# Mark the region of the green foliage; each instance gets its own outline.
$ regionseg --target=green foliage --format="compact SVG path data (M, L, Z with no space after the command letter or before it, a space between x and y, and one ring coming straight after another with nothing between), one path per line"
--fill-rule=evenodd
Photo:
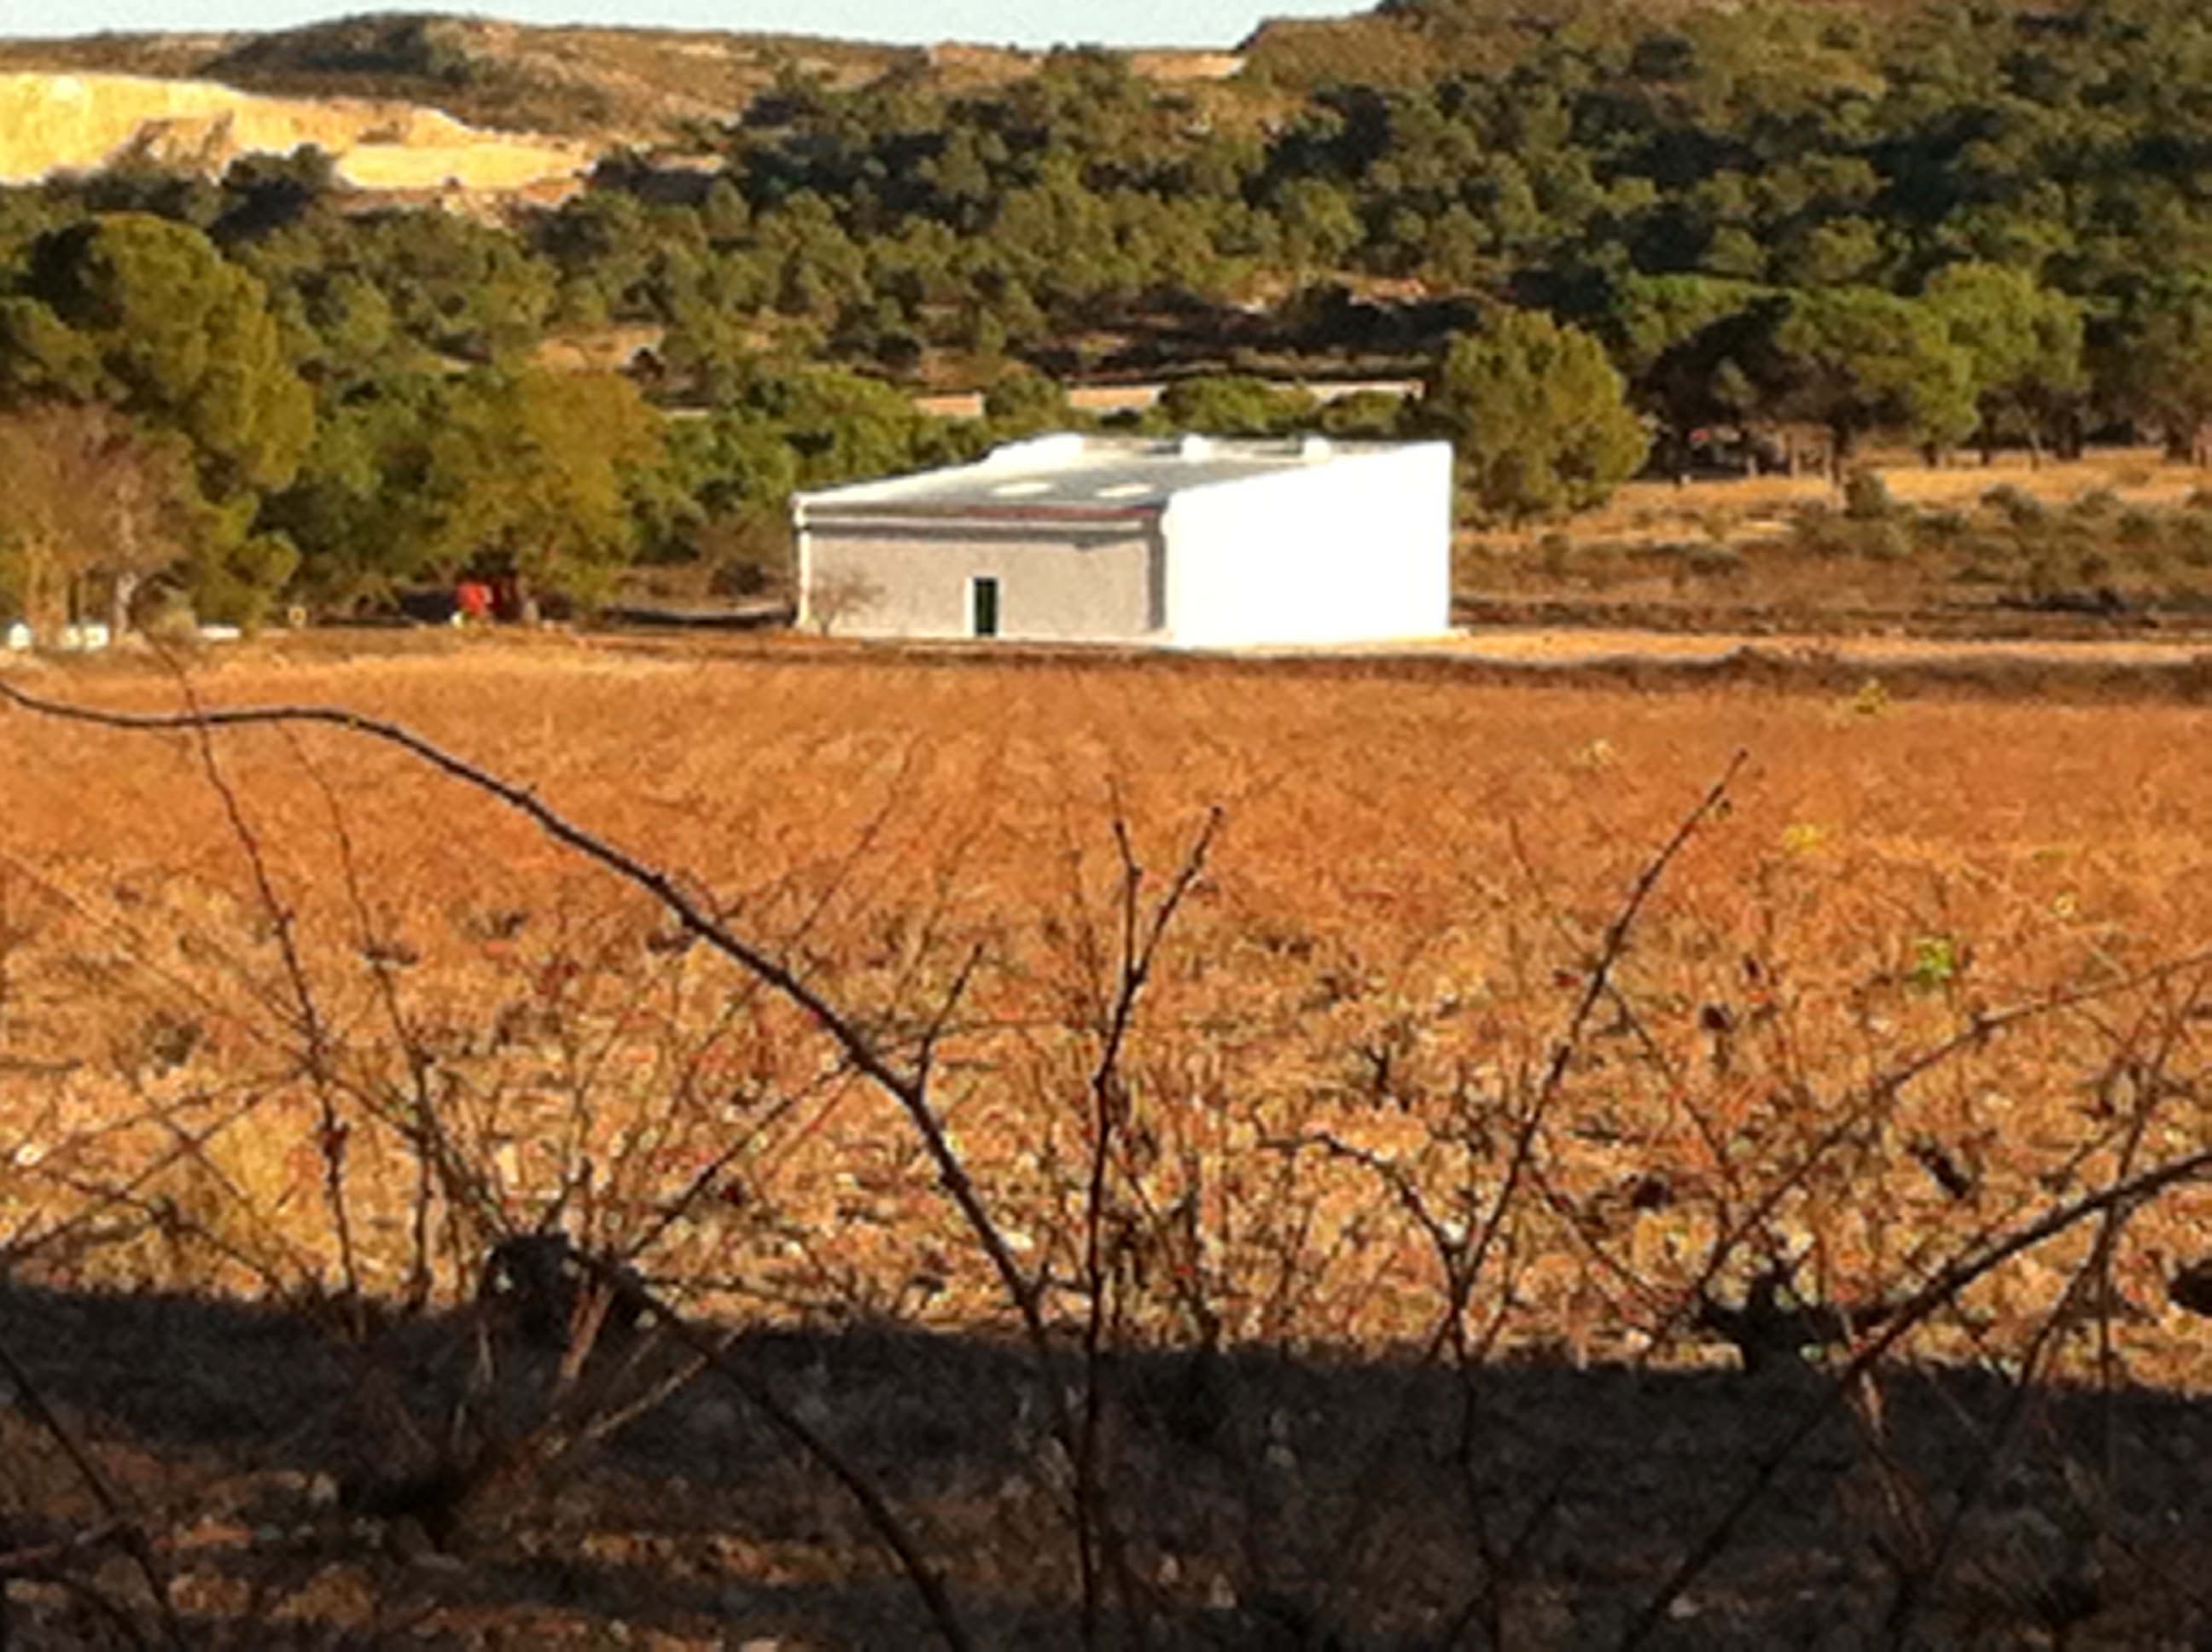
M2160 432L2172 456L2202 460L2207 452L2206 431L2212 427L2212 282L2191 276L2160 282L2138 294L2124 314L2122 340L2112 366L2112 399Z
M909 398L882 383L837 370L757 360L726 405L706 417L676 421L670 428L665 464L635 478L630 495L647 554L660 561L705 561L739 589L750 589L781 576L789 498L796 491L969 458L991 440L1029 432L1029 421L1065 404L1064 391L1026 368L1009 372L980 425L951 427L919 413Z
M473 374L453 386L441 421L424 445L418 528L421 563L447 577L465 571L511 576L532 587L553 587L587 602L603 592L615 571L635 556L639 540L628 494L632 473L649 471L662 460L660 424L629 382L609 375L561 374L529 369Z
M1925 301L1952 345L1966 354L1977 392L1977 414L1984 447L2016 440L2038 448L2063 435L2065 423L2087 389L2082 306L2065 295L2045 289L2025 270L1984 263L1960 263L1940 270L1926 286Z
M1799 293L1776 334L1776 344L1791 361L1796 385L1789 402L1801 416L1827 426L1839 465L1864 434L1883 424L1903 425L1926 446L1941 450L1970 436L1978 421L1972 358L1948 334L1939 314L1927 304L1867 287L1834 287Z
M1669 355L1709 334L1718 324L1737 319L1772 290L1748 282L1698 274L1663 274L1652 276L1630 275L1620 283L1613 326L1619 337L1619 357L1629 372L1640 375L1650 373Z
M319 422L315 439L292 486L270 501L263 519L301 549L301 593L323 610L344 611L387 602L406 585L428 577L433 570L426 523L428 439L445 417L451 400L450 384L441 376L396 374L339 399Z
M1320 177L1294 177L1284 184L1272 205L1279 230L1283 258L1301 287L1315 276L1337 270L1364 239L1365 230L1351 193L1341 185Z
M982 411L993 441L1001 441L1074 428L1082 422L1073 410L1066 386L1053 378L1018 363L1002 372L986 392Z
M192 611L201 619L250 626L261 623L300 564L299 552L286 536L256 531L249 501L239 501L206 507L182 569L182 585L189 595Z
M1648 434L1625 402L1625 386L1594 337L1538 312L1500 308L1482 330L1457 337L1427 386L1421 406L1421 421L1455 441L1464 488L1474 504L1486 513L1516 520L1599 503L1642 465L1649 449Z
M294 550L255 525L263 495L289 484L314 434L313 394L294 368L263 283L227 259L199 229L137 213L84 218L43 234L29 247L16 294L0 301L0 400L27 405L55 402L112 408L154 440L173 442L187 464L166 514L165 537L181 554L179 579L205 616L252 621L293 571Z
M1283 386L1250 375L1205 375L1176 380L1166 387L1158 404L1158 418L1168 428L1228 436L1258 437L1281 435L1314 424L1317 405L1311 393L1301 388Z
M1936 991L1950 986L1958 979L1964 967L1964 955L1959 943L1950 936L1937 934L1916 937L1911 943L1912 959L1905 974L1907 984L1921 991Z
M90 401L98 394L103 378L101 358L94 340L64 323L48 306L32 297L0 297L0 384L9 399L19 402L35 398L52 397L75 402Z
M710 292L685 295L675 301L662 346L662 358L674 386L694 404L708 407L723 406L742 394L751 376L758 350L754 331L737 307L716 301Z
M730 581L744 588L756 588L780 572L787 545L786 519L788 497L799 487L799 458L772 422L756 414L720 411L707 417L675 422L669 428L665 463L658 472L643 477L635 495L648 558L659 562L706 562L710 568L753 570Z
M957 439L915 408L908 396L879 381L835 369L803 368L763 371L757 376L739 404L740 410L769 423L796 458L796 485L810 488L895 473L954 455Z
M38 319L9 339L29 352L0 356L0 386L23 391L77 389L85 360L98 363L89 392L158 427L173 428L192 443L209 493L218 500L286 483L313 433L312 397L286 359L262 284L225 260L203 234L184 226L142 215L92 219L45 237L32 252L27 298L48 311L69 337ZM62 362L45 353L59 345Z
M641 548L642 522L635 495L660 475L665 461L661 422L628 381L605 375L489 369L464 376L398 378L349 401L326 421L295 484L272 502L267 519L303 546L302 591L325 609L379 605L412 583L450 581L464 573L514 578L528 587L591 601Z
M1398 436L1406 425L1408 404L1399 394L1388 391L1363 388L1322 402L1314 421L1322 432L1333 437L1351 440L1388 440Z
M1849 473L1844 482L1844 515L1853 521L1883 521L1895 514L1896 505L1880 471L1861 467Z
M353 295L374 289L384 319L382 343L401 352L486 365L524 354L542 342L556 304L559 282L557 271L513 234L466 217L431 210L385 212L361 217L317 216L240 252L277 290L293 292L308 313L329 313L340 301L331 291L341 284Z

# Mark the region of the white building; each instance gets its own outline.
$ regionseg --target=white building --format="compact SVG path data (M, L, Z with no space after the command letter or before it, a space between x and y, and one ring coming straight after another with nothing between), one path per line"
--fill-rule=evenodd
M1059 434L1004 446L974 465L799 495L793 503L803 623L851 636L1136 642L1187 647L1344 643L1436 635L1448 629L1453 465L1449 444L1340 444L1321 439L1233 440L1188 436L1165 440Z

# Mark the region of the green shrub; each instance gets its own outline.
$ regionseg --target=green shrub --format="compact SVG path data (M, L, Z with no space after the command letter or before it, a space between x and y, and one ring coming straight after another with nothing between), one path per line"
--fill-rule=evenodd
M2005 483L1989 489L1982 496L1983 505L2001 513L2016 528L2030 528L2041 525L2048 520L2050 513L2044 501L2015 484Z
M2155 544L2161 536L2160 519L2154 513L2140 507L2130 507L2122 512L2114 525L2115 535L2122 544L2139 547Z
M1971 519L1965 512L1948 508L1923 512L1914 521L1913 528L1917 537L1928 543L1938 544L1953 544L1962 539L1971 529Z
M1848 474L1844 484L1844 515L1853 521L1886 521L1896 513L1896 504L1880 471L1869 468L1858 468Z

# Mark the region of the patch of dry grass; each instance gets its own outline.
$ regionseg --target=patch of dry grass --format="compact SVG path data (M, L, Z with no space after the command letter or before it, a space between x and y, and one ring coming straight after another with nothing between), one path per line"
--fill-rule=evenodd
M1620 624L1641 613L1660 625L1723 630L1753 619L1830 632L1903 626L1955 635L2104 634L2136 628L2201 635L2212 603L2212 543L2203 510L2205 474L2162 461L2154 450L2099 450L2081 461L2031 465L2020 455L1928 468L1906 453L1870 452L1856 471L1880 484L1858 498L1817 475L1631 483L1598 511L1521 531L1463 531L1456 546L1455 585L1462 598L1502 617L1534 603Z
M2033 462L2027 453L2006 449L1987 465L1963 453L1942 466L1929 466L1909 452L1875 450L1862 456L1861 467L1877 471L1899 502L1932 509L1970 505L1992 489L2011 486L2059 507L2095 490L2110 489L2126 503L2160 508L2177 507L2210 477L2195 468L2168 463L2157 447L2094 449L2081 460ZM1779 520L1808 504L1841 505L1838 488L1823 474L1697 479L1679 486L1662 481L1635 481L1621 487L1604 507L1577 519L1576 527L1600 538L1699 530L1718 513L1745 523Z

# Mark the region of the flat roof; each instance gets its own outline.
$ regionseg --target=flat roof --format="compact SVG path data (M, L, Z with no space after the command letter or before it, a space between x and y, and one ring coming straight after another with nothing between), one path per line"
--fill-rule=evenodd
M1156 514L1177 494L1290 471L1400 452L1416 444L1335 441L1317 436L1258 440L1183 436L1162 439L1100 436L1066 433L1010 444L974 464L799 495L793 504L804 519L872 518L888 515L1019 520L1123 518Z

